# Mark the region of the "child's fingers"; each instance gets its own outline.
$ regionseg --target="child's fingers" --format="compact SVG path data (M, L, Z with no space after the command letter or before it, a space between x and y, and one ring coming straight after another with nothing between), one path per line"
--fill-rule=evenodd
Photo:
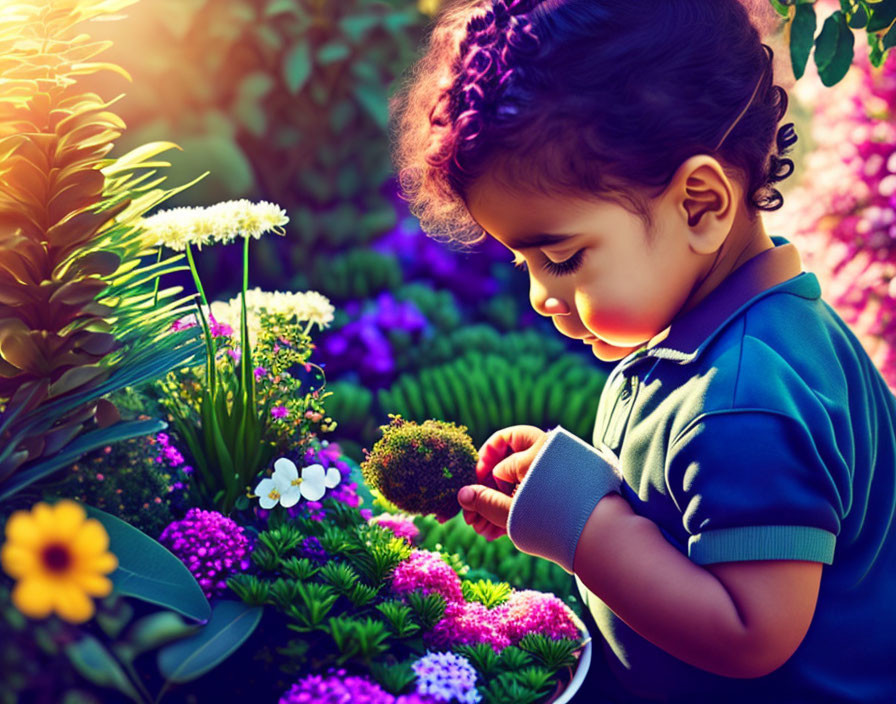
M464 509L478 513L490 522L502 528L506 526L512 500L508 495L481 485L469 485L461 488L458 494L458 501Z

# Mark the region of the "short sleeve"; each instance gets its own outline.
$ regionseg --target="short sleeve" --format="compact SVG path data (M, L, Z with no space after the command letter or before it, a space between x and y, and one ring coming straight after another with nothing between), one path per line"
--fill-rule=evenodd
M669 491L682 514L683 525L688 535L688 556L698 564L753 560L786 559L831 563L843 513L842 488L835 477L842 476L841 468L830 468L831 459L822 456L805 425L792 417L774 411L734 409L704 414L693 421L672 441L667 457L666 477Z

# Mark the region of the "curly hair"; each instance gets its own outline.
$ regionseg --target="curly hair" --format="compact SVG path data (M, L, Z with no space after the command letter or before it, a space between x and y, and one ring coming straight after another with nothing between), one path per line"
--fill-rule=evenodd
M429 237L467 247L486 237L465 206L468 189L488 169L508 187L551 195L575 195L616 202L636 214L653 231L648 202L663 192L679 166L692 155L705 153L716 158L729 176L742 182L749 217L782 207L784 197L771 185L793 174L793 161L785 157L797 139L792 122L777 128L787 109L787 92L774 82L773 50L763 43L740 0L666 0L649 8L626 0L449 0L432 23L421 57L404 76L390 102L391 149L401 194Z

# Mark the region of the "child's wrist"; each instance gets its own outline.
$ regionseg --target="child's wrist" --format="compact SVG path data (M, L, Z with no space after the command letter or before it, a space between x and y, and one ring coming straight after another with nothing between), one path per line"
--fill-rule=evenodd
M607 452L601 453L560 426L549 432L546 441L531 464L528 472L516 491L509 515L507 528L510 539L521 551L550 559L571 573L577 544L586 523L599 500L609 493L619 491L621 476L616 458Z

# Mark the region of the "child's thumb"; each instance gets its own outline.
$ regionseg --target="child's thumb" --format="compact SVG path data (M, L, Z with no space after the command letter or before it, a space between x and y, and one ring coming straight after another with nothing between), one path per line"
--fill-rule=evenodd
M517 452L496 464L492 471L492 476L495 478L499 488L503 490L509 484L511 489L520 482L522 478L520 469L522 452Z
M512 500L508 495L481 485L466 485L459 490L457 498L462 507L466 510L476 512L492 523L501 527L506 526Z

